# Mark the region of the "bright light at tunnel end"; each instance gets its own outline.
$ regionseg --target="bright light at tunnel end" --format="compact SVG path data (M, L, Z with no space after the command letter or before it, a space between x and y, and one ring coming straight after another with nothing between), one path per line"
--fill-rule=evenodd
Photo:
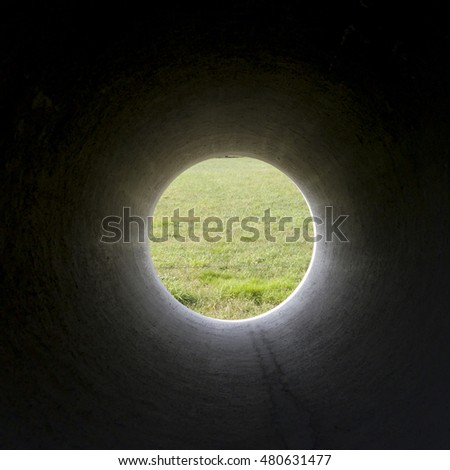
M150 254L151 273L158 283L182 309L184 313L188 312L207 321L217 321L223 323L249 322L262 319L281 310L295 298L306 282L313 268L317 252L317 243L322 241L348 243L349 241L341 227L349 215L340 215L335 219L333 206L324 206L324 219L313 214L310 203L296 183L281 170L280 171L293 183L300 194L309 211L310 216L303 220L303 230L296 226L294 231L295 236L285 236L284 241L288 243L297 242L302 234L304 240L312 244L312 253L306 270L299 283L295 288L284 300L274 307L264 312L258 313L249 318L235 319L227 319L217 318L195 311L176 299L160 279ZM217 216L210 216L203 219L195 215L195 208L191 208L186 215L182 215L177 207L170 220L176 227L183 223L188 227L187 237L182 236L179 232L175 234L176 241L181 243L190 242L196 243L202 241L209 243L215 243L223 239L216 233L226 229L226 241L231 243L230 233L234 223L240 224L241 228L245 230L249 218L253 222L264 222L264 236L267 241L275 242L276 238L271 235L270 231L271 223L277 223L279 228L285 227L287 222L293 222L294 217L272 217L270 207L266 209L261 217L253 216L242 218L234 216L224 220ZM154 219L152 215L144 217L134 214L131 207L122 207L122 214L110 215L103 218L101 226L102 230L100 242L108 244L123 243L146 243L149 247L149 241L155 243L167 241L169 236L167 231L158 236L154 232ZM253 231L253 237L241 237L241 241L254 242L260 238L262 233ZM196 233L196 224L202 222L202 233ZM214 236L211 236L211 223L215 223ZM165 217L163 227L168 227L169 217ZM323 234L318 232L317 227L323 225Z

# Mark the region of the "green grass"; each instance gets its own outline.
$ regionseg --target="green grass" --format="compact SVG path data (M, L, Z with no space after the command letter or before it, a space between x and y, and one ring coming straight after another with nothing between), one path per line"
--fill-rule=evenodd
M162 232L162 216L172 217L174 209L179 208L181 216L187 216L188 210L193 208L202 221L195 224L195 233L201 238L200 242L187 241L182 243L173 239L173 223L169 222L169 240L164 242L149 242L153 261L161 280L174 297L189 308L210 317L233 320L249 318L270 310L290 295L302 279L310 263L313 246L300 237L299 241L286 243L286 235L293 235L293 226L301 228L303 220L311 215L303 197L294 184L282 173L266 163L251 158L215 158L197 164L179 176L163 194L154 212L154 234L159 237ZM222 236L222 240L214 243L205 241L202 235L201 223L206 216L217 216L225 222L231 216L247 217L254 216L261 218L268 207L271 211L271 215L276 217L293 216L294 224L288 224L283 232L278 231L278 223L272 225L271 233L278 241L272 242L265 240L263 223L252 223L260 232L259 240L253 242L241 241L240 237L251 237L252 233L244 231L239 225L233 225L232 242L226 241L225 231L213 234ZM187 236L187 224L180 224L181 235Z

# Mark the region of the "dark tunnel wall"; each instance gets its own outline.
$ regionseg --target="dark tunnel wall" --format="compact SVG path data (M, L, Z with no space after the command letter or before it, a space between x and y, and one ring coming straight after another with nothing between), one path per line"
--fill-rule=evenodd
M246 2L208 8L172 3L146 12L130 7L96 13L69 2L63 6L13 7L2 14L2 111L3 197L3 312L1 316L2 387L0 437L1 448L256 448L449 448L450 354L448 304L449 227L448 120L448 36L440 10L429 3L397 13L370 1L329 7L322 3ZM316 215L322 216L327 205L350 217L345 226L350 243L317 243L311 271L299 290L277 310L251 321L221 322L197 315L176 302L157 281L146 244L100 244L102 218L130 206L135 214L149 215L162 191L177 174L203 158L237 153L264 159L286 172L301 188Z

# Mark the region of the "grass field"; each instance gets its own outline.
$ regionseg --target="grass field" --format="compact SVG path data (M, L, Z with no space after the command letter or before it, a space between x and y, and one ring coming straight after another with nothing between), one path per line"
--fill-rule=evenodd
M232 320L249 318L268 311L288 297L297 286L308 268L312 255L312 243L305 242L302 236L297 242L286 242L286 236L293 235L293 227L301 228L303 219L310 215L306 202L294 184L282 173L266 163L251 158L215 158L197 164L179 176L164 193L158 203L154 213L154 236L159 237L163 232L163 216L171 217L175 208L180 208L180 216L187 216L189 209L195 208L195 216L202 220L193 225L200 242L191 241L179 242L173 238L174 223L164 223L169 233L169 241L149 243L152 259L161 280L174 297L191 309L210 317ZM233 216L243 218L249 216L262 217L268 207L274 217L292 216L295 220L279 232L278 222L271 224L271 233L276 239L276 243L265 240L263 221L248 224L260 231L260 238L255 241L244 241L255 236L237 224L233 224L232 230L226 231L226 220ZM210 236L221 236L221 241L207 242L202 235L202 224L204 217L215 216L223 219L223 232L210 233ZM179 224L180 235L188 237L187 223ZM227 232L232 241L226 241Z

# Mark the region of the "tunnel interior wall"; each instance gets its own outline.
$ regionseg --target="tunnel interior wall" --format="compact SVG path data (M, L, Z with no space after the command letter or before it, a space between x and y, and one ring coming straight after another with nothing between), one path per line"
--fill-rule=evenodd
M442 61L447 37L439 29L438 11L429 11L435 22L413 10L403 27L378 7L353 6L324 14L308 5L262 3L256 16L253 2L214 11L169 6L143 18L135 12L115 12L107 25L96 16L83 15L71 4L61 11L49 6L42 12L10 13L2 47L5 69L3 100L6 119L3 127L4 181L4 313L1 320L2 386L2 448L447 448L449 440L448 239L448 75ZM155 276L147 243L100 243L102 219L130 206L134 214L147 217L166 186L184 169L208 157L229 154L247 155L267 161L288 174L305 194L314 215L323 216L325 207L332 205L336 214L349 214L345 227L349 243L318 243L309 276L286 304L269 314L248 322L220 322L191 312L170 296ZM427 38L418 41L411 25L420 21Z

